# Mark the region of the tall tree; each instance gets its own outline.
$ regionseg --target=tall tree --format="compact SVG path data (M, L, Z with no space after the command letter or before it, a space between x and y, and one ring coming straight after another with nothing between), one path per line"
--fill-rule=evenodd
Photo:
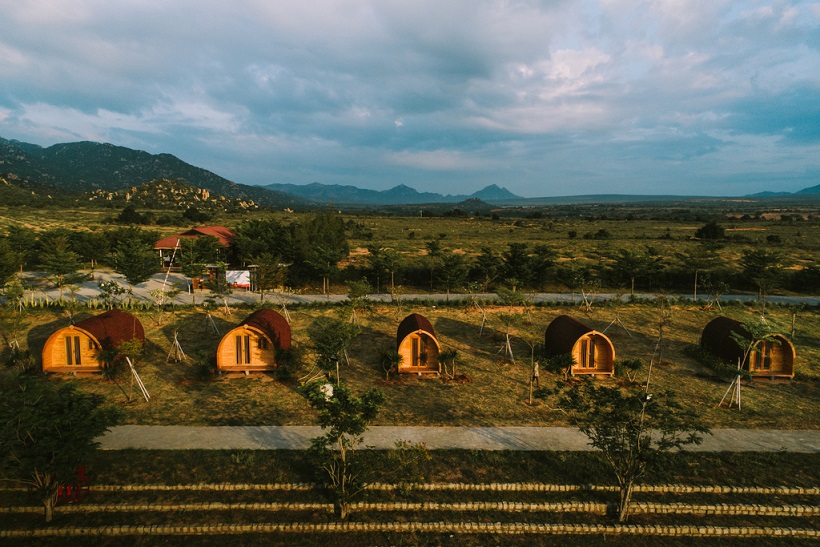
M380 292L382 278L386 281L389 279L391 294L394 292L395 282L395 274L401 267L401 255L393 249L386 248L378 244L374 244L367 247L368 252L367 259L369 269L373 277L376 281L376 293Z
M292 245L291 250L292 265L288 272L294 282L317 279L322 279L324 291L328 290L330 280L338 270L338 263L349 255L349 244L347 240L344 221L340 216L330 211L325 211L316 215L306 223L293 223L290 227Z
M751 280L758 290L758 299L762 301L763 312L765 313L767 295L773 289L779 286L783 276L784 262L784 255L778 251L756 250L744 250L740 262L744 278Z
M259 262L257 258L266 253L279 257L279 262L291 260L291 234L288 228L275 219L271 218L247 220L236 228L235 235L231 245L233 260L237 263L245 265Z
M74 282L78 279L77 273L80 267L80 258L78 254L71 250L70 242L66 235L59 235L52 238L50 238L41 258L44 268L52 277L59 290L60 301L63 301L63 291L66 284Z
M527 243L513 242L508 244L508 249L502 253L502 258L504 266L504 275L507 280L515 280L526 285L530 284L532 280L532 273L528 247Z
M262 252L254 258L253 263L256 266L254 270L254 280L255 290L259 291L260 297L260 301L263 301L266 293L274 290L283 284L285 273L285 267L281 262L280 257L270 252Z
M464 256L450 252L443 255L441 261L441 266L437 275L438 285L446 290L447 299L449 302L450 290L461 287L466 283L468 272L468 267Z
M687 270L693 273L694 277L693 294L693 301L697 301L698 279L700 273L709 270L717 265L719 260L716 249L713 246L701 245L690 250L689 252L675 253L676 257Z
M46 523L52 522L57 492L60 486L72 482L77 467L87 462L98 446L97 438L116 422L117 415L112 409L102 407L104 399L101 395L78 392L72 383L54 384L50 382L20 377L19 382L14 382L2 391L0 399L0 467L4 475L30 485L43 506Z
M626 284L630 289L630 293L634 294L636 279L649 280L661 269L660 258L652 249L648 248L641 253L625 249L619 249L618 253L613 259L612 272L616 280L621 283Z
M101 231L77 231L72 233L71 240L72 248L78 253L82 260L88 261L93 277L93 273L98 263L104 260L110 252L110 240L107 233Z
M129 304L133 298L133 287L150 279L152 275L160 271L160 259L151 246L137 239L132 240L124 240L117 246L112 258L115 272L125 277L129 284Z
M20 254L14 251L7 238L0 238L0 289L2 289L9 280L13 277L21 263L21 258Z
M18 257L19 262L14 265L22 271L23 267L30 266L38 254L36 232L32 229L15 225L9 225L6 239L11 249Z
M487 292L491 284L497 280L502 270L503 263L500 257L488 246L483 246L480 253L475 259L471 274L471 278L481 283L483 292Z
M556 254L549 246L541 244L534 247L532 256L530 258L529 268L532 273L532 279L537 289L542 291L547 279L551 268L555 265Z

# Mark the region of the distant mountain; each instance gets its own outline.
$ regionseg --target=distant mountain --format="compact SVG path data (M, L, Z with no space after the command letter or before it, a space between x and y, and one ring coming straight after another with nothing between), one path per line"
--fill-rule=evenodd
M810 187L801 190L797 192L795 192L795 195L820 195L820 184Z
M0 138L0 176L25 188L31 187L36 191L44 189L72 194L86 193L95 190L118 191L158 179L179 180L226 197L273 207L299 207L307 205L304 201L289 195L269 190L262 187L238 184L204 169L193 166L169 154L153 154L124 147L92 142L83 142L59 144L46 148L31 144Z
M491 185L471 195L445 195L429 192L420 192L406 185L401 184L387 190L380 191L364 189L349 185L327 185L319 183L312 183L306 185L284 184L271 184L264 187L271 190L288 193L318 203L333 203L339 205L378 206L391 205L436 204L456 204L468 199L475 198L487 202L522 199L505 188L501 188L496 185Z
M782 192L765 191L745 196L743 197L759 197L757 198L774 197L794 196L803 195L820 195L820 184L812 187L805 188L794 193L788 192Z

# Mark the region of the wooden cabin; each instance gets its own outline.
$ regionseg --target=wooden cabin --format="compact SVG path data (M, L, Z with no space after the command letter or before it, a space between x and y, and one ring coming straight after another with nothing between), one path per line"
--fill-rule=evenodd
M42 366L44 372L74 373L81 372L102 372L104 364L99 357L100 351L114 349L120 344L136 338L141 342L145 342L144 330L139 320L132 315L119 309L114 309L58 330L47 339L42 354Z
M587 326L574 318L567 315L561 315L554 319L547 328L545 332L545 350L550 355L571 354L575 363L570 370L571 375L593 375L612 376L614 372L615 350L611 341L606 335Z
M754 377L780 377L793 378L796 353L794 346L788 338L779 334L771 334L756 343L750 352L743 367L751 372ZM752 337L739 321L726 317L721 316L714 319L705 326L702 332L700 344L702 348L710 352L722 360L735 365L742 361L746 349L737 343L731 333L735 333L750 341Z
M217 371L249 372L274 370L281 361L281 352L289 350L291 346L291 329L286 320L277 312L266 307L251 314L241 323L230 331L221 339L217 351Z
M441 369L438 357L441 349L434 330L429 320L418 314L411 314L402 320L397 331L397 350L402 359L397 371L401 374L439 374Z

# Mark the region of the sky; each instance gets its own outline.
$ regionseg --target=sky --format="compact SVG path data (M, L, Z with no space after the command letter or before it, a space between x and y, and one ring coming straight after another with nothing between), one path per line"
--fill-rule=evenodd
M820 183L820 2L691 0L412 0L221 0L169 1L141 0L0 0L0 137L43 145L89 140L173 155L238 183L349 184L381 191L402 183L421 191L466 195L494 183L524 197L600 194L742 195L762 191L795 191Z

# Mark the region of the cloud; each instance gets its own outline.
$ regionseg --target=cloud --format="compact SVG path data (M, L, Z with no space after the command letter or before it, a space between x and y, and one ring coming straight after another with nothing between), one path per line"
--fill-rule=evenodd
M318 6L294 0L182 1L160 4L136 0L0 1L6 23L0 39L0 136L51 144L57 139L91 138L172 153L240 182L335 182L382 188L400 182L415 186L463 185L445 191L471 193L477 184L502 183L524 196L564 192L567 188L603 192L612 180L633 191L656 192L683 179L691 192L719 193L738 188L731 169L788 181L794 191L807 184L805 154L819 153L820 13L817 3L798 1L593 0L585 1L377 1L329 0ZM751 159L772 157L766 166Z

